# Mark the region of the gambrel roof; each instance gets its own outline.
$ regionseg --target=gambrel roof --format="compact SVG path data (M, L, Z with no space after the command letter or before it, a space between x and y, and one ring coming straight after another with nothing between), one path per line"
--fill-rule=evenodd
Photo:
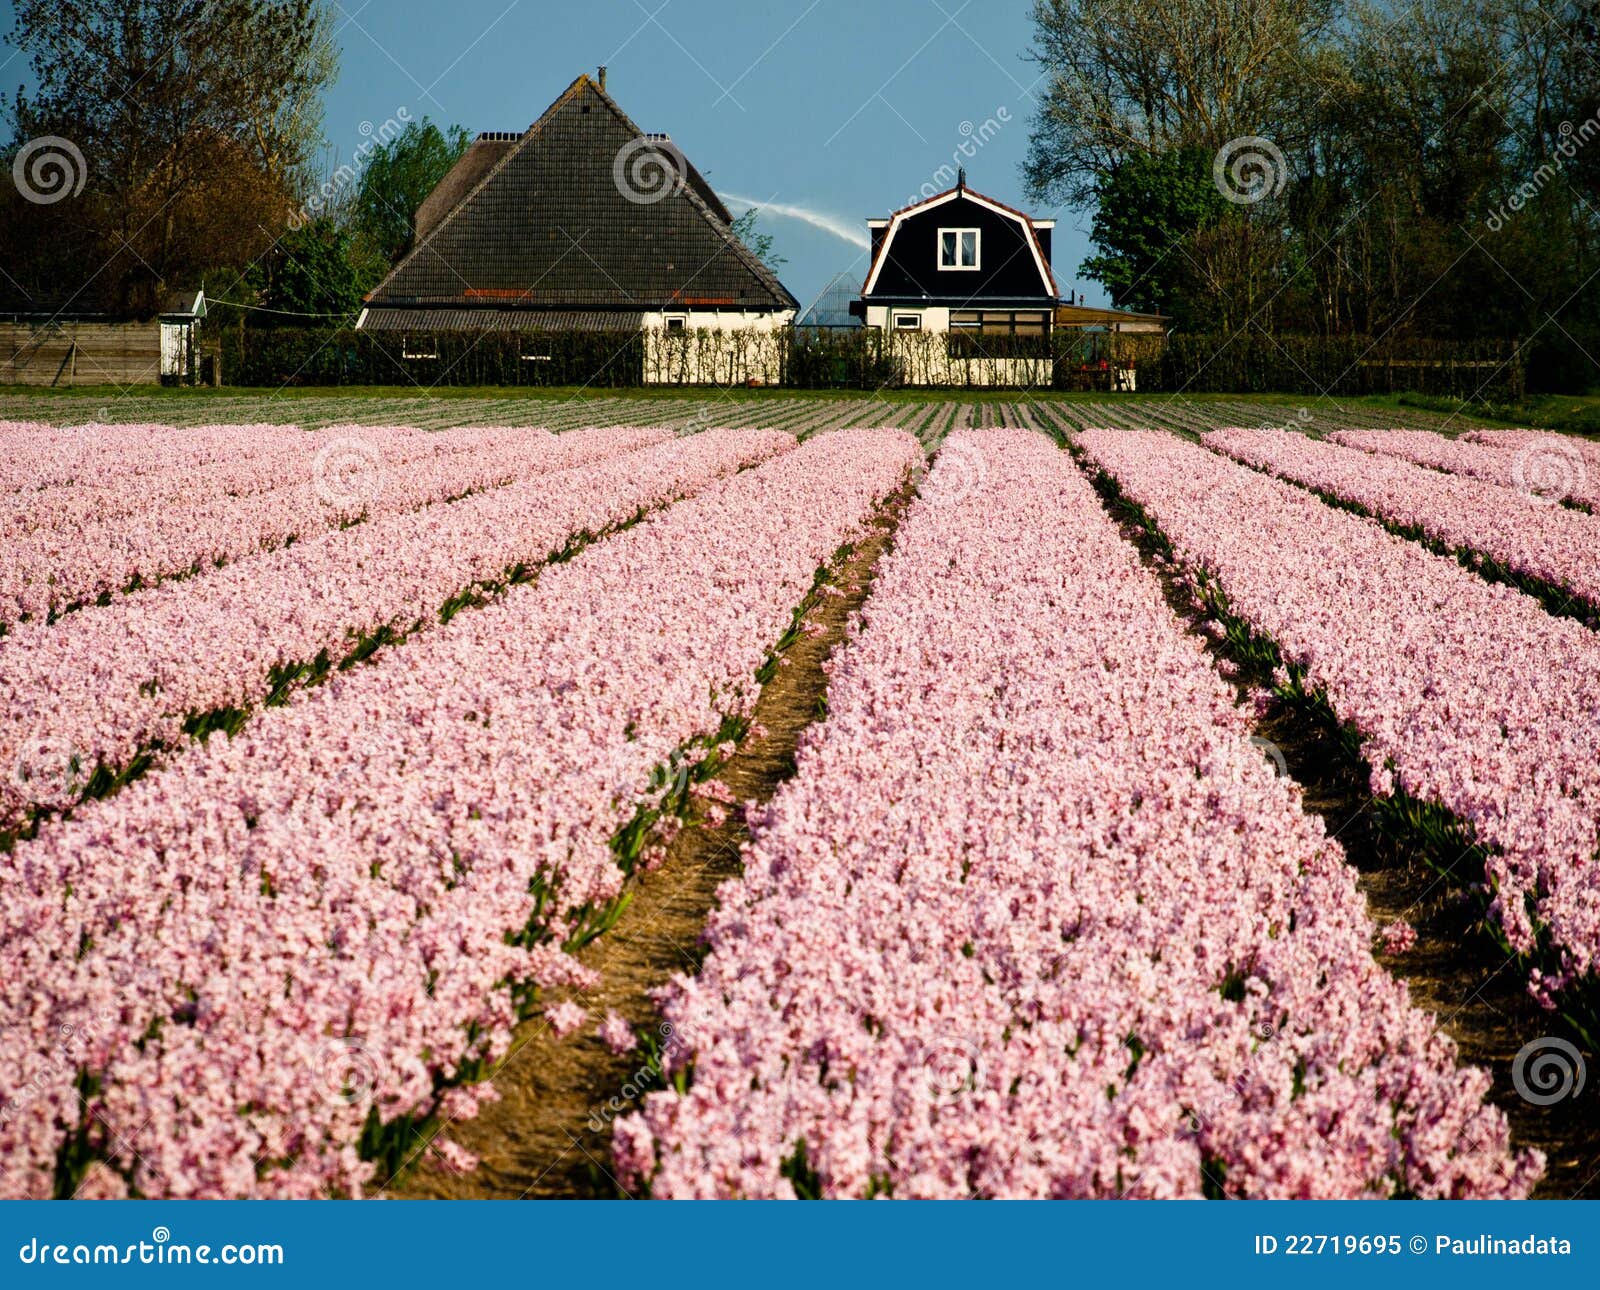
M581 75L521 137L482 136L441 184L441 202L424 202L418 244L369 295L368 327L379 312L390 308L615 310L706 309L789 310L799 304L765 264L731 234L729 213L700 174L664 136L643 134L591 77ZM465 189L445 213L437 209L456 189Z
M1058 293L1047 250L1040 240L1040 229L1053 229L1053 221L1036 221L1024 213L961 184L894 212L887 220L872 221L874 254L863 290L863 297L902 295L902 290L885 289L885 270L898 260L904 265L915 265L916 258L896 249L895 242L908 228L924 225L926 216L935 218L942 207L963 203L983 213L982 218L1000 221L1002 227L1014 227L1021 262L1012 266L1013 287L1018 277L1025 278L1026 292L1018 290L1008 293L1056 300ZM953 281L945 285L969 291L979 284ZM992 272L986 271L983 276L987 280Z

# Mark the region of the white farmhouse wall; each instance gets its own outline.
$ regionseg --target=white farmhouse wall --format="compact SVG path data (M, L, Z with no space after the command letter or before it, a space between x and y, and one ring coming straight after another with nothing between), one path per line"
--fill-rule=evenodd
M950 327L950 308L942 306L885 306L868 304L865 321L869 327L877 327L889 338L891 349L901 360L906 384L939 387L1049 387L1053 381L1053 361L1047 358L951 358L943 342ZM920 329L903 331L892 326L894 314L920 314Z
M795 322L796 311L687 311L646 313L643 323L645 340L644 377L645 384L776 385L782 378L782 358L785 333ZM685 320L683 330L668 331L668 318Z

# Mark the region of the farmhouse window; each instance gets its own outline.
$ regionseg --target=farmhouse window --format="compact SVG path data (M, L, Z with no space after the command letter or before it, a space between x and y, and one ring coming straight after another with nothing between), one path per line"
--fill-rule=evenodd
M952 312L950 326L953 331L975 332L988 335L1044 336L1048 331L1048 313L1034 311L956 311Z
M977 270L980 266L980 229L941 229L939 233L940 253L940 269L945 270Z
M894 318L894 329L899 330L921 330L921 315L917 313L895 313Z
M670 331L683 331L687 329L687 315L666 315L665 320L665 330Z

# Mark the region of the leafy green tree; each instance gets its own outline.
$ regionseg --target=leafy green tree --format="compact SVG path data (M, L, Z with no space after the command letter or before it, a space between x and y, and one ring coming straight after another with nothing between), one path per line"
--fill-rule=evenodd
M349 215L350 228L385 264L392 264L411 249L414 239L416 210L466 151L470 141L467 130L457 124L441 129L427 118L410 122L394 138L376 147L364 164Z
M364 295L375 283L374 276L361 268L353 251L353 234L338 226L331 217L321 217L283 235L266 264L265 282L261 291L259 320L272 324L307 325L325 324L355 317Z
M1097 253L1084 261L1080 271L1105 285L1117 305L1151 312L1182 312L1178 295L1187 270L1183 241L1217 221L1227 204L1212 179L1210 155L1192 146L1158 154L1135 152L1098 181L1095 192L1097 207L1089 238Z

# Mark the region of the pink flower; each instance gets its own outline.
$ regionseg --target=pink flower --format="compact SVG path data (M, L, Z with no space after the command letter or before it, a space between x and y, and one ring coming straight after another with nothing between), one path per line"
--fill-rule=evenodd
M1409 923L1403 920L1397 920L1382 927L1378 933L1385 953L1391 955L1404 954L1413 948L1417 941L1417 933Z
M459 1175L470 1173L478 1166L479 1158L474 1154L453 1140L437 1135L430 1143L427 1158L430 1164L446 1172Z
M609 1010L598 1029L598 1035L612 1054L620 1056L637 1048L638 1040L631 1026L623 1016L614 1010Z
M567 1000L545 1009L544 1015L554 1036L559 1039L565 1038L582 1028L588 1015L586 1010L573 1001Z

